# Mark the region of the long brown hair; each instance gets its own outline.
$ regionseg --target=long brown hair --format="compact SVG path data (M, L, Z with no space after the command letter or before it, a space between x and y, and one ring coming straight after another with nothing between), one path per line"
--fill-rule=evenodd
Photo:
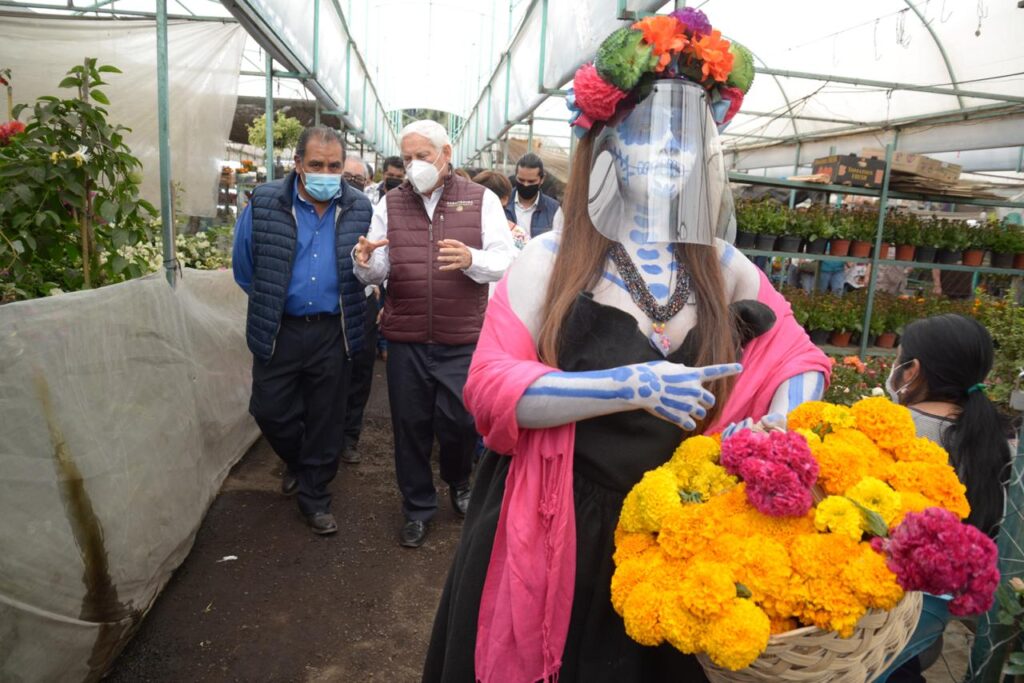
M542 362L556 367L565 321L578 294L596 288L604 271L607 254L612 242L597 231L589 217L588 208L589 181L593 140L601 129L598 124L577 146L563 202L564 225L560 245L550 276L538 339L538 353ZM735 362L737 355L736 332L728 306L718 255L714 246L691 244L677 244L676 248L691 277L691 286L696 299L699 343L694 364L698 366ZM734 378L730 377L709 382L706 386L716 397L716 404L703 423L711 424L725 403L734 384Z

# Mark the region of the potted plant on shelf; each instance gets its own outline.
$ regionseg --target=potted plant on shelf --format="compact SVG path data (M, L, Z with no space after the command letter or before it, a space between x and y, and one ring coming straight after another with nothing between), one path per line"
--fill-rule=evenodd
M933 263L936 258L938 245L941 240L941 227L937 218L933 215L932 217L918 221L919 225L919 241L915 253L914 260L920 263Z
M781 252L796 253L800 252L802 243L807 231L808 218L806 210L801 209L799 210L790 210L786 212L786 220L782 228L782 234L778 239L775 246L776 250Z
M740 200L736 206L737 231L736 235L735 244L736 248L745 249L754 248L758 230L758 215L756 203L749 200Z
M833 330L829 340L832 345L840 347L850 346L852 334L861 330L862 322L862 317L860 309L850 297L837 297L833 295L826 295L822 298L831 300L826 307L831 314Z
M974 226L963 224L965 243L961 256L963 265L968 266L980 266L983 262L988 235L991 232L989 223L987 221L984 225Z
M766 200L758 203L758 222L760 227L756 241L756 248L765 251L770 251L774 250L777 237L784 231L787 219L787 209L777 202Z
M921 237L921 226L916 216L912 214L893 213L886 219L886 226L890 231L890 242L896 245L894 259L901 261L910 261L914 260L916 245L920 243Z
M938 219L938 232L936 261L941 264L954 264L958 263L968 242L964 224L960 221L954 221L946 219Z
M834 328L834 322L831 310L835 297L830 294L807 297L808 311L805 326L809 331L809 335L812 342L818 345L827 344Z
M1019 226L1013 225L1003 221L993 222L986 226L987 231L985 245L992 252L991 265L995 268L1013 268L1014 258L1018 252L1024 252L1024 234Z
M825 254L831 241L836 235L835 221L838 217L837 212L832 212L823 207L813 206L808 209L807 216L805 240L805 252L812 254Z
M851 243L852 224L853 222L852 211L848 209L842 209L835 211L829 213L830 221L832 229L832 237L829 241L829 253L834 256L847 256Z
M850 235L852 239L849 255L855 257L870 257L872 245L877 229L877 213L865 210L854 211Z

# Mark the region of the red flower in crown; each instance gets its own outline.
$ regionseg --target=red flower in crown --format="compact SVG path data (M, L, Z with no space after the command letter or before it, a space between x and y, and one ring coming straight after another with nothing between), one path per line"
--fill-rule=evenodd
M586 64L576 72L573 88L575 93L575 102L584 115L593 120L598 121L606 120L612 117L619 102L626 96L625 92L608 83L601 78L593 64Z

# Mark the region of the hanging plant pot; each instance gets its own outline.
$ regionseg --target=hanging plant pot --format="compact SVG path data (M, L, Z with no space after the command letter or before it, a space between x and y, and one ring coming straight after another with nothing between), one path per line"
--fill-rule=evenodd
M1013 268L1014 254L1010 253L999 253L993 252L991 258L991 266L994 268Z
M870 256L872 246L870 242L859 240L855 240L850 246L849 256L853 257L864 258Z
M736 247L742 249L754 248L758 236L754 233L741 230L737 230L735 244Z
M961 252L953 251L944 248L938 250L936 254L936 262L942 264L950 265L959 263Z
M962 263L966 266L981 266L984 257L985 251L981 249L970 249L962 251Z
M829 242L827 239L819 238L805 243L805 252L811 254L824 254L828 246Z
M756 241L756 247L758 250L769 251L773 251L777 237L776 235L758 234Z
M852 333L848 331L833 331L830 338L830 343L835 346L840 347L845 347L850 345Z
M1014 258L1013 265L1013 269L1020 269L1024 270L1024 253L1017 253Z
M817 329L809 332L809 337L813 344L820 345L827 344L832 333L832 330Z
M834 239L830 241L831 255L836 256L847 256L849 253L851 241L847 239Z
M895 347L897 335L893 332L884 332L879 334L874 344L882 348L893 348Z
M905 245L898 245L895 250L895 260L902 261L910 261L914 260L915 254L915 245Z
M789 235L779 237L776 243L776 250L783 252L798 253L800 249L802 238L794 236L787 236Z
M937 249L932 246L917 246L915 252L915 261L922 263L933 263L936 257Z

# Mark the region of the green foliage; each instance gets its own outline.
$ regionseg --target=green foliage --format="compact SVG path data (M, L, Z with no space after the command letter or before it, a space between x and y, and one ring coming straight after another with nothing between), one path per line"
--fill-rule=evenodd
M771 199L757 202L747 201L739 202L736 209L737 217L737 229L756 234L779 235L785 232L789 214L789 210Z
M982 246L990 250L994 253L1014 254L1024 252L1024 230L1021 226L1008 223L1004 221L996 221L990 220L982 229L984 234Z
M829 386L823 398L824 401L849 406L862 398L873 394L884 395L884 384L892 364L892 359L888 357L869 357L863 362L853 355L843 357L832 357L833 364Z
M886 217L883 232L883 241L898 245L917 245L921 243L921 223L915 215L906 213L890 212Z
M0 148L0 266L9 285L0 296L12 298L27 298L120 281L143 273L143 264L117 254L119 248L150 239L150 219L157 214L155 208L138 196L141 165L124 143L125 127L107 122L108 112L101 105L110 103L101 88L104 74L121 73L116 67L98 64L92 57L71 69L57 87L77 90L74 98L40 97L32 107L17 105L13 116L29 111L27 128Z
M274 115L273 128L273 141L275 150L291 149L295 147L303 130L303 125L298 119L286 116L283 112L279 111ZM254 119L251 124L247 127L249 144L258 148L266 147L266 118L265 114Z
M971 313L986 327L992 336L996 351L992 370L986 380L989 385L988 394L994 402L1007 404L1015 379L1024 367L1024 308L1015 304L1011 293L1001 300L984 294L976 297Z
M945 219L939 219L937 227L938 231L938 238L936 246L946 249L950 251L959 252L969 247L971 243L971 236L968 232L969 229L964 222Z

